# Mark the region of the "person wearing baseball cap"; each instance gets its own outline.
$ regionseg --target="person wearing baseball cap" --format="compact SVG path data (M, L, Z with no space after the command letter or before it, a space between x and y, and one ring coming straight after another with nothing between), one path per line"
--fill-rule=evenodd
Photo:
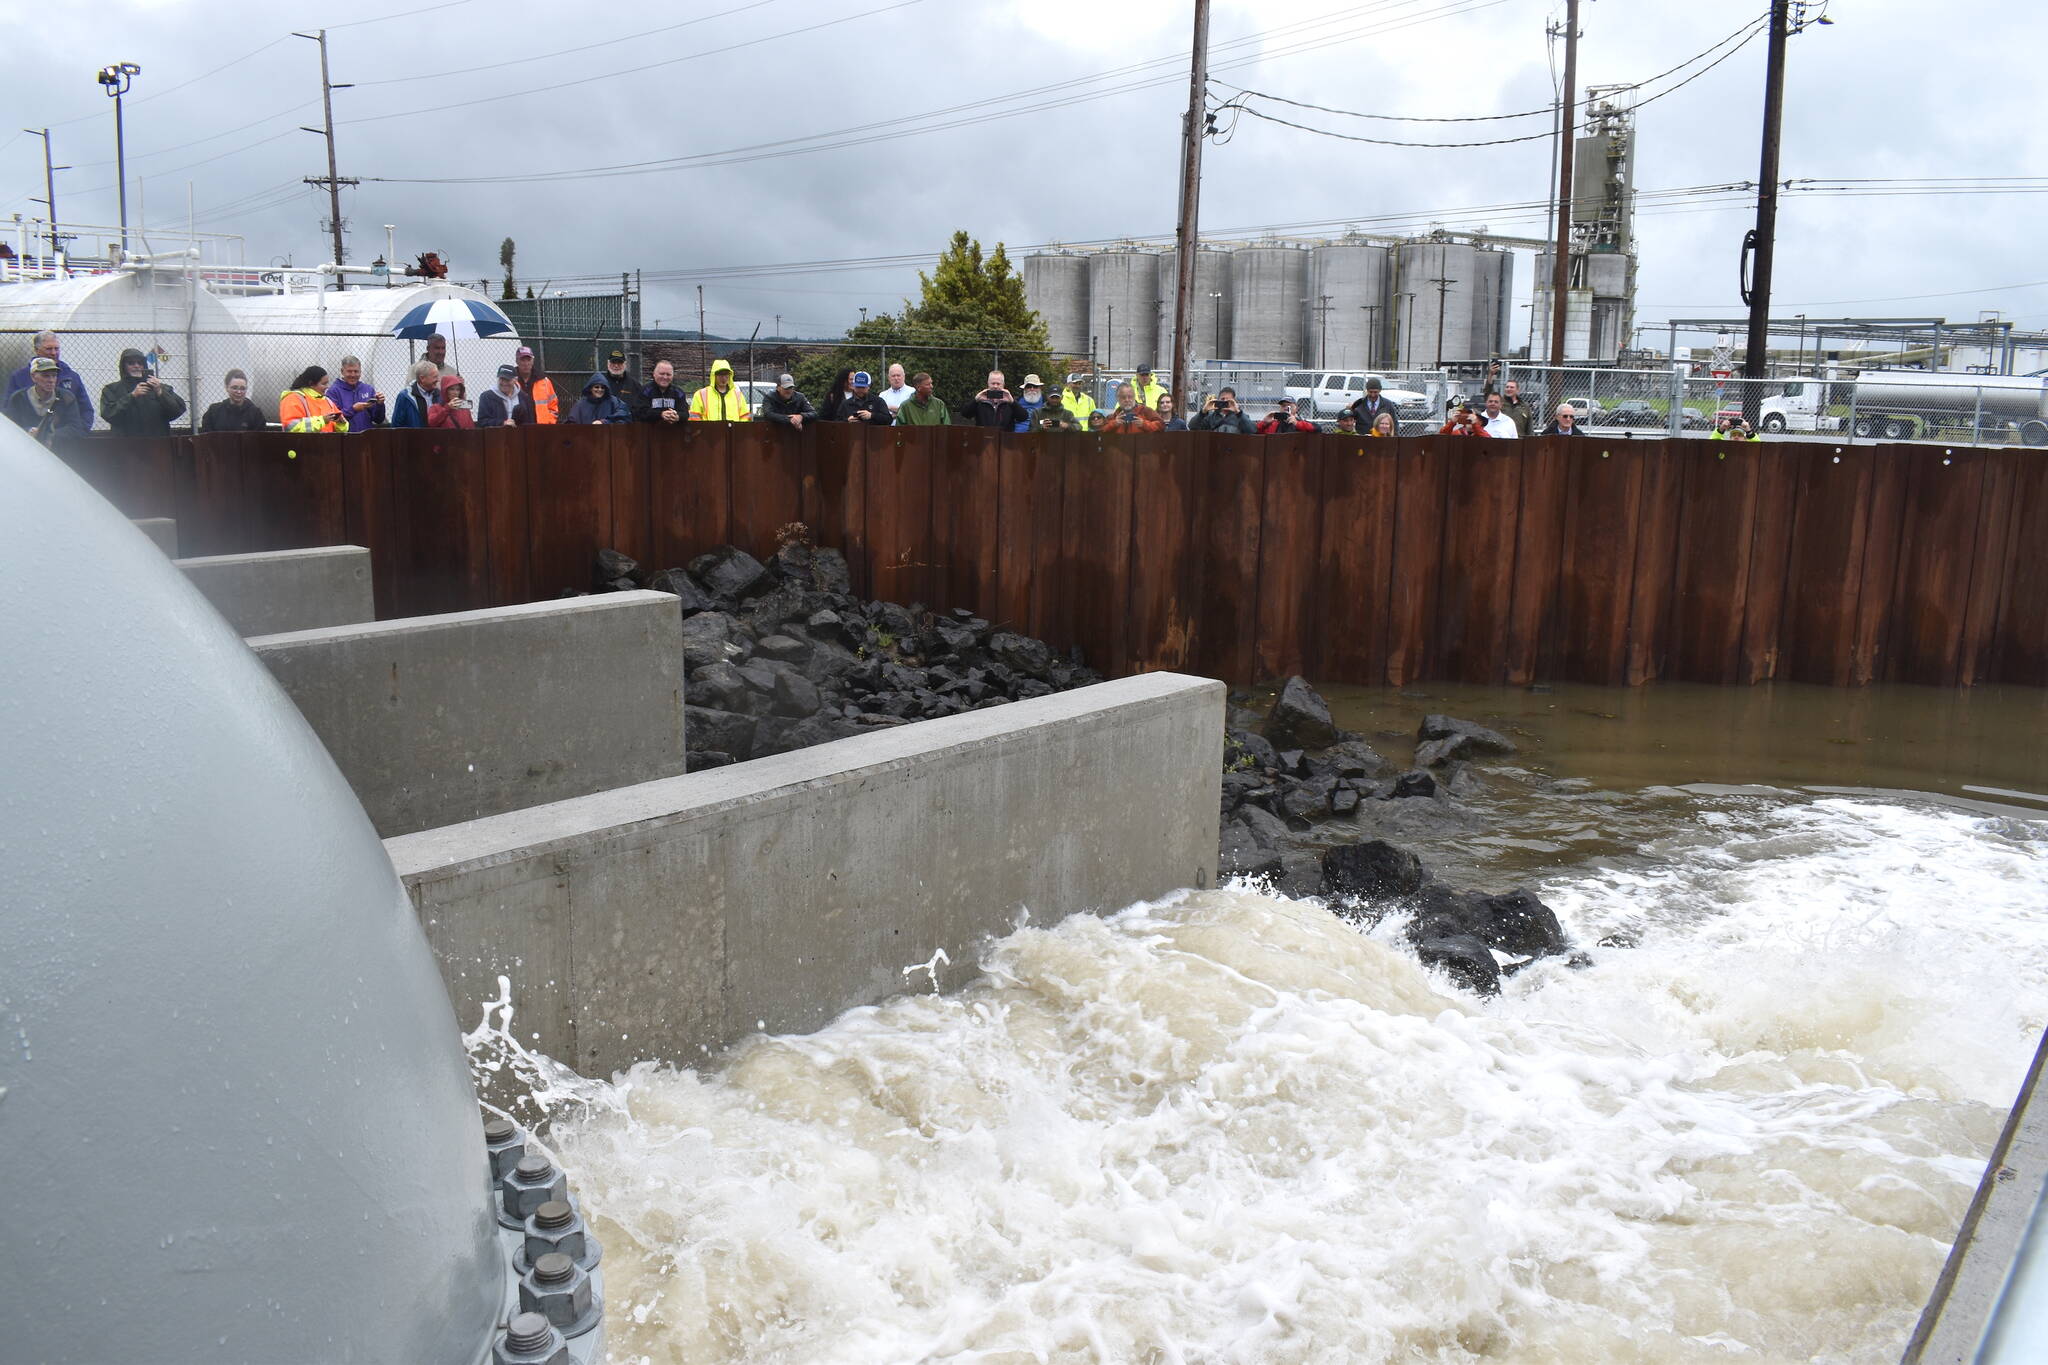
M1157 410L1161 395L1165 392L1164 386L1154 381L1152 367L1148 364L1140 364L1137 369L1133 389L1140 405Z
M532 348L521 345L515 355L516 376L524 402L532 407L534 424L545 425L559 424L560 418L558 399L553 385L540 368Z
M604 368L594 374L593 378L602 379L614 396L638 394L641 386L627 369L625 352L615 347L608 352L605 358Z
M766 421L801 430L805 422L817 420L817 413L811 402L797 390L794 376L788 373L778 374L775 389L760 401L760 415Z
M82 436L86 432L78 396L60 382L62 371L57 358L37 354L25 368L29 376L29 385L10 394L4 402L4 414L41 443L48 445L61 436Z
M856 371L850 377L848 390L832 399L820 416L822 420L855 422L878 427L893 425L894 416L881 396L872 390L872 375L866 371Z

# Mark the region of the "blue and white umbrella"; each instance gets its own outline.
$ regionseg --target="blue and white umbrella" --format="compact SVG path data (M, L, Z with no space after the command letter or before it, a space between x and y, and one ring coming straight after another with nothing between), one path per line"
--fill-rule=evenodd
M423 340L438 333L452 340L486 337L513 330L512 324L497 310L482 301L451 297L433 300L414 307L401 317L392 334L396 338Z

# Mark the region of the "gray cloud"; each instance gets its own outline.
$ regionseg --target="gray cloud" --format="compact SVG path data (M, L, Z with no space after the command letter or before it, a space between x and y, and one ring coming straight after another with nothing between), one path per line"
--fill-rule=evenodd
M848 24L892 0L712 0L685 8L623 5L572 11L525 0L478 1L332 32L336 101L343 175L412 178L555 172L772 142L984 99L1169 55L1186 42L1186 4L927 0ZM611 179L469 186L368 183L344 197L357 260L383 251L382 222L397 223L401 255L439 248L462 279L495 276L498 239L519 240L521 280L934 251L954 227L1013 244L1162 232L1172 227L1182 81L945 131L883 136L836 151ZM324 261L324 198L295 182L324 168L319 139L294 128L318 121L315 51L295 38L170 94L173 87L324 16L308 5L158 2L47 9L0 56L8 129L53 124L65 218L112 222L111 116L91 73L111 59L144 65L129 112L131 216L145 199L152 225L182 227L189 190L208 228L244 234L250 260ZM2048 39L2048 8L1999 0L1954 0L1934 16L1905 0L1835 0L1835 24L1792 43L1784 168L1793 177L2014 176L2039 163L2044 138L2017 70ZM1215 40L1304 24L1261 45L1310 47L1217 78L1342 108L1451 116L1540 108L1549 100L1544 0L1326 0L1291 9L1220 0ZM1791 197L1781 214L1780 311L1976 314L1982 307L2048 326L2048 290L1952 293L2032 280L2044 217L2040 197ZM1406 150L1336 141L1249 120L1207 154L1203 222L1213 229L1533 200L1546 195L1548 143L1475 150ZM1651 188L1746 180L1756 175L1762 41L1640 115L1638 185ZM1642 216L1641 323L1679 312L1736 312L1736 251L1749 211L1684 207ZM1645 77L1709 45L1763 4L1609 0L1584 6L1583 81ZM780 312L786 331L833 331L916 290L915 268L709 281L712 330L741 333ZM0 223L41 193L40 140L0 131ZM1526 124L1360 125L1327 114L1302 117L1331 128L1419 128L1418 140L1540 130ZM439 113L349 122L617 72L673 58L659 69ZM675 326L696 313L691 280L650 283L647 314ZM485 72L478 67L743 9L727 17L590 51ZM389 12L371 8L323 15L337 26ZM774 40L719 56L710 50L770 35ZM1496 230L1540 236L1536 224L1501 221ZM1408 26L1348 39L1364 22ZM223 130L289 110L226 139Z

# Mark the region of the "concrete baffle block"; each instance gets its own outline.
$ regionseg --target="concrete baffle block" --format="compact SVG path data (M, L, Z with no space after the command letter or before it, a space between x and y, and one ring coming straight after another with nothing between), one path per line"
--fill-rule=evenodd
M672 595L638 591L256 637L246 641L295 702L352 786L381 835L392 835L461 822L682 773L685 768L681 623Z
M177 559L173 562L227 620L244 637L349 625L374 620L370 551L353 545Z
M981 944L1029 920L1039 925L1214 883L1225 688L1214 681L1156 672L1046 697L890 729L728 767L661 780L385 841L440 961L461 1026L472 1028L502 975L511 979L521 1040L593 1076L649 1058L685 1065L753 1031L810 1032L845 1010L909 989L951 989L977 971Z
M137 518L131 522L160 548L166 556L174 559L178 557L177 522L170 518Z

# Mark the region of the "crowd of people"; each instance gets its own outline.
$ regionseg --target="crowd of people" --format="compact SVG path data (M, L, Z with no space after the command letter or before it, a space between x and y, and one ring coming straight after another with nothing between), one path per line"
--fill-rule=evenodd
M474 397L447 357L447 337L430 336L403 389L391 397L364 377L361 358L344 355L336 373L309 364L279 396L274 412L252 398L247 374L231 369L224 378L224 397L205 408L196 428L202 433L267 430L272 421L288 432L358 433L379 427L469 430L502 426L764 421L797 429L818 422L919 426L960 425L1007 431L1111 432L1209 431L1250 435L1323 432L1284 398L1254 418L1230 385L1207 397L1191 418L1183 417L1172 395L1146 364L1098 404L1088 373L1068 373L1061 385L1049 386L1034 372L1013 391L999 369L956 411L934 392L933 376L890 364L883 387L865 370L842 370L816 403L785 372L757 405L749 401L728 360L714 360L705 385L687 393L677 386L673 363L659 360L644 385L630 373L624 352L615 348L572 396L558 391L529 347L518 347L513 363L497 366L492 383ZM159 373L154 355L131 348L120 353L120 377L101 388L96 409L82 377L62 360L59 336L38 333L33 358L10 377L0 410L45 443L92 429L96 415L120 435L167 435L188 404ZM1438 435L1499 439L1582 435L1575 406L1562 403L1542 422L1511 379L1497 386L1494 367L1478 407L1457 399ZM1329 434L1382 438L1401 435L1397 408L1374 376L1362 395L1330 420ZM1722 420L1713 434L1716 439L1758 439L1748 424Z

